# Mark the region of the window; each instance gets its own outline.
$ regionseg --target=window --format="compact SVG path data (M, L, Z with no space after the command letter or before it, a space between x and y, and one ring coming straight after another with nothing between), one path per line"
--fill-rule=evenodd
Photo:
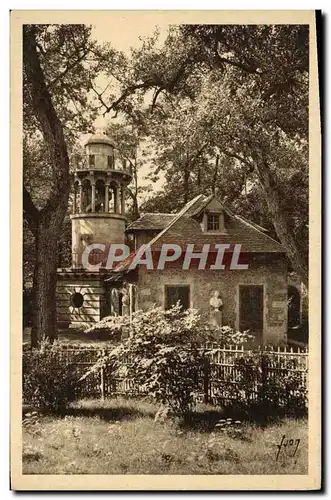
M114 164L113 160L113 156L112 155L108 155L107 158L108 163L108 167L109 169L113 169L113 164Z
M84 302L84 298L82 294L78 292L75 292L71 297L71 305L76 308L81 308Z
M217 231L220 229L219 218L219 214L213 213L209 213L211 214L207 214L207 231Z
M165 309L169 309L177 304L178 300L184 310L189 309L190 305L190 289L189 285L176 285L172 286L165 285Z
M95 155L89 155L89 166L90 168L94 168L95 164Z

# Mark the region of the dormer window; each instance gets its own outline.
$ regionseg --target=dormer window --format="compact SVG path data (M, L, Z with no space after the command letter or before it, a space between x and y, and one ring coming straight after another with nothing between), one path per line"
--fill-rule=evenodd
M210 213L208 214L207 215L207 231L219 231L220 227L220 215L217 213Z
M205 211L202 220L201 227L203 232L210 232L226 234L227 230L226 232L224 221L224 215L223 211Z

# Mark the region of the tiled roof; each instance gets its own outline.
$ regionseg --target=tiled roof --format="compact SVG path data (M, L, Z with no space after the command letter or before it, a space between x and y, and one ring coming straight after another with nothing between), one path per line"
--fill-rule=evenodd
M181 209L164 229L150 241L149 245L153 245L155 241L163 237L165 233L185 215L197 205L205 197L202 195L198 195L198 196L191 200Z
M284 250L280 243L270 237L249 223L238 217L227 214L225 223L226 229L226 233L213 233L203 232L199 222L190 217L185 214L178 219L169 229L163 231L151 241L151 245L152 249L156 250L160 249L162 244L167 243L179 244L183 249L189 244L193 242L195 251L201 250L204 244L210 244L212 249L213 245L218 244L242 244L241 252L257 252L261 253L276 252L282 253Z
M137 230L161 230L165 228L174 218L177 214L155 213L146 213L138 219L134 221L127 227L126 231L129 232Z
M201 195L196 198L194 203L190 206L187 206L190 204L192 200L186 204L183 210L185 210L185 214L192 217L199 214L211 200L213 197L213 195L207 196ZM188 207L187 210L184 209Z
M210 203L214 196L207 196L199 195L185 205L181 211L176 214L146 214L129 226L127 230L134 229L160 229L159 234L152 238L149 244L152 250L159 250L162 244L166 243L179 244L183 249L189 244L194 243L194 251L199 251L203 245L209 243L212 249L215 244L231 244L229 245L242 244L241 251L249 253L253 252L264 253L274 252L285 253L281 244L272 238L265 234L265 229L245 219L234 214L224 207L226 219L225 225L226 229L226 233L213 233L203 232L200 223L192 217L197 215ZM119 270L126 270L133 257L132 253L127 263L121 263Z

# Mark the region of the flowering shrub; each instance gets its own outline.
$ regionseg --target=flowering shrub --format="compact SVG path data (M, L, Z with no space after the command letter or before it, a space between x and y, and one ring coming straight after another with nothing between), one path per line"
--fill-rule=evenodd
M124 316L107 316L98 322L87 328L85 331L86 334L89 339L108 340L115 342L120 341L123 332L123 328L127 322L128 318Z
M134 381L141 391L151 396L158 402L176 412L183 414L190 409L195 395L203 386L202 370L205 362L205 350L201 347L208 341L238 342L239 338L229 327L217 328L211 326L202 320L198 311L193 309L184 311L178 305L168 310L156 308L145 311L138 311L133 314L131 324L128 317L117 317L115 321L119 327L128 329L128 338L113 349L108 356L116 365L120 376ZM100 368L100 363L97 363L85 376ZM240 336L240 342L244 337Z

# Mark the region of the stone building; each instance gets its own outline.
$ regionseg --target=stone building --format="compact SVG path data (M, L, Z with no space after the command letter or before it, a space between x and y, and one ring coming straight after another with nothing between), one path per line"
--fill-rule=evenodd
M268 236L262 229L227 210L215 196L206 197L201 195L190 201L178 214L146 214L128 226L126 232L134 236L136 248L149 241L153 255L158 254L164 244L177 244L183 249L193 243L195 252L202 252L204 244L210 245L207 263L204 269L199 269L199 259L193 259L188 270L183 270L183 258L167 264L163 270L149 270L144 266L139 266L135 277L136 287L136 308L147 309L155 304L166 308L180 300L185 307L198 308L208 321L210 314L210 299L217 290L222 302L222 324L231 326L240 331L249 330L260 340L276 342L286 341L287 327L287 264L284 251L280 244ZM223 262L224 269L212 269L216 256L216 246L220 244L228 244L230 248L225 251ZM241 245L240 262L248 269L231 269L234 244Z
M284 250L279 243L267 235L264 229L231 212L213 195L208 196L200 195L189 202L176 214L155 213L145 214L125 228L125 188L131 180L130 172L116 160L114 142L102 135L90 137L85 146L85 160L74 170L73 185L74 194L72 219L72 268L58 270L58 321L61 326L79 326L93 323L108 315L129 314L138 309L149 309L156 305L167 308L180 301L184 308L198 308L207 321L211 318L213 299L218 301L222 325L229 325L240 331L248 330L255 335L257 340L278 343L286 341L288 326L288 268ZM80 259L85 246L102 242L107 246L129 241L132 249L131 255L114 269L106 269L103 256L98 260L102 263L97 271L89 271L84 268ZM141 263L132 269L132 263L139 248L145 244L149 245L153 261L157 262L164 244L179 246L183 251L179 258L165 264L164 269L149 269ZM200 258L192 258L187 269L183 269L184 252L191 244L195 253L204 251L209 244L205 269L199 269ZM222 262L222 268L214 269L218 245L227 245ZM236 269L232 265L235 245L241 245L241 251Z

